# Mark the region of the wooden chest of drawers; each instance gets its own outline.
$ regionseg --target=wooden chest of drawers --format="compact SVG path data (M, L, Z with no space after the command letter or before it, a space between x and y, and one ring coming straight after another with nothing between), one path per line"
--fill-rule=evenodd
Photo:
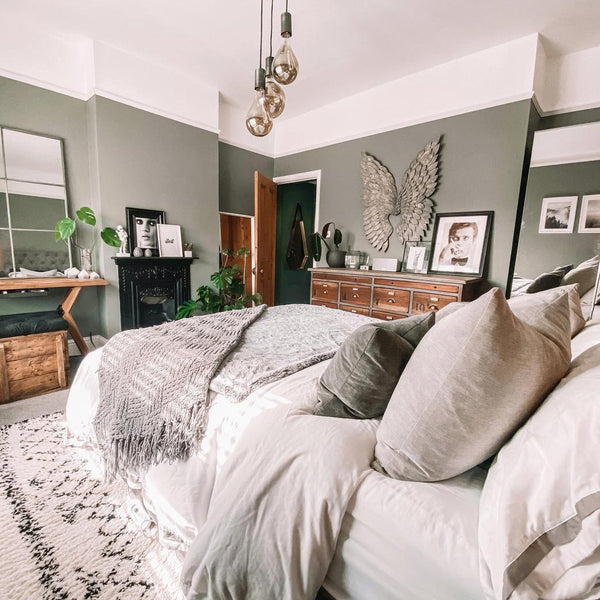
M311 268L311 304L320 305L386 320L391 320L438 310L455 301L470 301L477 297L482 279L478 277L446 275L448 276L378 271L357 271L345 269L319 268Z

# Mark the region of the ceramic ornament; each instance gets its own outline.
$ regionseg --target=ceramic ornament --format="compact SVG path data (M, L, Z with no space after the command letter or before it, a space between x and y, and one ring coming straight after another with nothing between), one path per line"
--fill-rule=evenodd
M80 271L77 267L72 267L65 270L65 276L68 278L77 278Z
M81 271L78 273L77 278L81 280L85 280L90 279L90 274L85 269Z

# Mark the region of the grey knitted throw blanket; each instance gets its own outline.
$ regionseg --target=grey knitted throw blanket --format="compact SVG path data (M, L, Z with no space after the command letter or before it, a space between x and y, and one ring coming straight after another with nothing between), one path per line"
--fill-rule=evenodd
M257 307L180 320L155 327L126 331L113 336L103 349L99 372L100 400L94 423L97 442L105 461L105 476L110 482L118 472L124 474L128 468L146 468L159 462L186 459L205 433L209 407L208 396L209 382L223 360L239 342L245 329L263 313L266 307L262 305Z

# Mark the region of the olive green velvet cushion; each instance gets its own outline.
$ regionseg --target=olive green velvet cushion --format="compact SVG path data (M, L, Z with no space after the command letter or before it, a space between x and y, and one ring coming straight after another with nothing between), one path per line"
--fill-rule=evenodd
M433 312L394 321L369 324L361 326L345 340L320 379L318 389L318 401L314 411L316 415L325 416L359 418L374 418L382 415L401 374L418 343L433 325L435 318Z
M530 294L554 288L560 286L563 278L569 271L573 269L573 264L569 264L561 267L556 267L553 271L544 273L535 278L527 288L526 293Z
M496 453L537 407L568 370L571 356L568 295L566 289L552 302L540 308L534 326L525 323L514 315L501 290L497 288L438 322L426 335L415 350L393 393L378 430L375 454L378 468L395 478L418 481L437 481L453 477L479 464Z
M15 314L0 317L0 338L4 338L64 330L68 330L68 324L56 310L49 311Z

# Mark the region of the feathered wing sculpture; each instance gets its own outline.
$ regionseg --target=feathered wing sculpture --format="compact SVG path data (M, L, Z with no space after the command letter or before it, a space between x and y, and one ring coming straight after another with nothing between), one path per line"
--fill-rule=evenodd
M433 212L433 204L431 197L437 187L440 138L427 144L412 162L403 177L399 195L393 176L387 168L371 155L363 152L361 162L361 169L363 184L363 198L364 209L363 218L365 235L371 244L378 250L387 251L393 228L389 219L390 215L400 215L400 222L395 230L402 243L412 240L418 240L424 235Z

